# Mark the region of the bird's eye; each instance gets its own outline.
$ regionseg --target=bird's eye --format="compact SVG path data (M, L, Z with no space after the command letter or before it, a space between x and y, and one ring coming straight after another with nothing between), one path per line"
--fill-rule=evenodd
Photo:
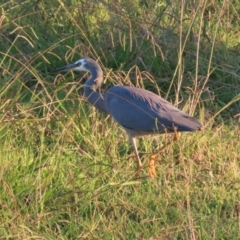
M79 67L81 66L81 62L79 62L76 64L78 68Z

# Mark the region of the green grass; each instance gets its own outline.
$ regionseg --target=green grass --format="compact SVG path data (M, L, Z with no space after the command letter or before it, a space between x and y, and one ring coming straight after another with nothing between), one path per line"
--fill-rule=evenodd
M0 30L0 170L0 239L219 239L240 239L240 139L239 122L236 116L240 111L239 38L240 7L237 1L137 1L118 1L113 3L90 1L27 1L1 1ZM125 132L110 118L94 109L79 93L87 76L80 74L52 75L50 71L87 55L98 60L104 71L105 80L102 91L115 84L143 87L159 94L180 108L200 119L204 126L204 130L196 133L185 133L158 157L157 168L158 177L153 180L148 179L147 160L156 147L165 144L172 136L156 136L139 140L139 150L144 166L139 180L135 178L136 163Z

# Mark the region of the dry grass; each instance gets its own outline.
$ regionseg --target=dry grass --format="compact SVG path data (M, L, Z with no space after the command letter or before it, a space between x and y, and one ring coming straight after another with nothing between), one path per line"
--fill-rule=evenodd
M240 225L240 180L239 176L240 148L239 120L233 117L240 112L239 101L239 33L238 29L239 9L237 2L221 1L176 1L172 4L165 0L158 3L131 2L109 4L105 1L76 3L72 1L67 4L59 0L51 3L26 1L21 3L14 1L3 3L0 19L0 57L1 80L0 85L0 172L1 189L0 208L0 239L169 239L239 239ZM54 76L48 73L53 69L86 55L98 59L104 70L105 80L102 90L114 84L131 85L149 89L166 98L185 111L199 118L205 127L201 133L183 134L179 142L174 143L159 156L157 167L158 177L152 181L147 176L147 167L143 169L140 180L134 179L135 164L126 135L112 119L96 111L78 92L82 86L77 75L70 74ZM159 145L164 144L171 136L159 136L152 138L139 140L139 149L145 166L150 153Z

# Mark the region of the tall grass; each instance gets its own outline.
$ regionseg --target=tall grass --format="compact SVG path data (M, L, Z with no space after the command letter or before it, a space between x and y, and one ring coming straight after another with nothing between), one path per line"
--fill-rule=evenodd
M108 1L27 1L2 1L0 20L0 121L0 178L1 182L0 189L0 239L190 239L240 239L240 180L239 176L240 148L239 120L235 116L240 112L239 37L240 8L237 1L146 1L119 1L112 3ZM112 119L91 107L81 94L84 80L88 76L73 73L54 75L49 72L55 68L79 59L83 56L89 56L98 60L104 71L105 80L102 91L115 84L138 86L153 91L202 121L205 127L201 133L183 134L179 142L174 143L159 156L157 167L158 176L156 180L149 180L146 166L141 173L141 179L135 180L135 161L125 133ZM152 138L139 140L139 149L145 166L150 153L158 146L168 141L169 136L159 136Z

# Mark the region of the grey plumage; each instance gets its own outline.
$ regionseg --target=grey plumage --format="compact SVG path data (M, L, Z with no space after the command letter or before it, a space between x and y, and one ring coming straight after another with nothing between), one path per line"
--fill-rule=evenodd
M102 94L96 92L97 88L100 87L103 79L103 73L97 62L90 58L83 58L74 63L61 68L56 69L55 71L66 71L70 70L90 72L91 76L86 82L84 86L84 94L88 101L98 109L111 115L126 131L134 148L135 153L139 168L142 166L138 155L135 138L141 136L155 133L178 132L190 132L202 129L202 125L198 120L183 112L161 97L151 92L144 89L126 86L114 86L110 88Z

